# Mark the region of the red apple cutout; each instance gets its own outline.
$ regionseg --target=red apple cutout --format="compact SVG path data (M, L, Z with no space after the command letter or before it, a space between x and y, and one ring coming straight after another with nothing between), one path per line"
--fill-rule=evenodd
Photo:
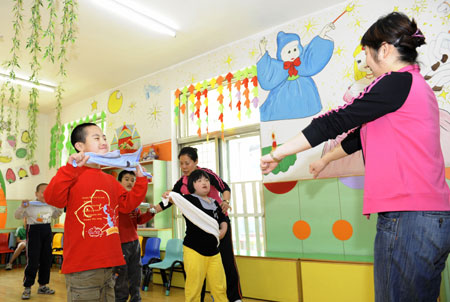
M38 164L32 164L29 168L31 176L32 175L37 175L41 172L40 171Z

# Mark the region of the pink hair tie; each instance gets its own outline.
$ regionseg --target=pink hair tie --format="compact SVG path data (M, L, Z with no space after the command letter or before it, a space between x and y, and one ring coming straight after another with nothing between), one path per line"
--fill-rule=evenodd
M420 33L419 34L420 30L418 28L415 33L412 35L410 36L413 37L419 37L424 38L424 35Z

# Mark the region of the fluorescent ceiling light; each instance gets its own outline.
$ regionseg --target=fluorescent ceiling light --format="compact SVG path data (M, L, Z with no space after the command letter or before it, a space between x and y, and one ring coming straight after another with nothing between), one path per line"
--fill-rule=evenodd
M31 88L36 88L40 90L50 92L54 92L56 87L56 85L51 83L41 82L40 80L39 85L37 85L30 81L21 77L19 77L16 75L15 79L11 79L9 75L5 73L1 72L0 73L0 81L9 81L12 83L20 85Z
M144 7L138 5L138 4L131 1L117 0L93 0L92 2L103 7L103 8L121 16L137 24L147 28L153 31L155 31L175 37L176 35L176 26L172 25L168 25L169 21L165 20L161 17L155 16L155 14L150 12Z

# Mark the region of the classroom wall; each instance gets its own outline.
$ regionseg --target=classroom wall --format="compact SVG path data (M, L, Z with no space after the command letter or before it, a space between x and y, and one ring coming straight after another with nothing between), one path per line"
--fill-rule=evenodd
M376 214L369 220L362 215L362 173L354 177L334 177L326 179L312 180L305 172L310 161L319 157L323 148L319 147L303 155L289 172L266 176L264 194L267 244L266 249L270 252L293 252L300 256L318 254L344 256L372 256L373 240L375 232ZM106 112L106 134L110 142L114 137L114 130L126 124L133 124L139 132L142 144L155 143L172 139L174 90L254 65L258 61L260 40L264 37L268 40L267 49L271 58L276 56L276 36L279 31L299 34L303 45L308 44L324 26L345 11L348 1L311 15L294 20L287 20L284 24L235 42L186 61L103 92L64 108L62 115L63 122L70 122L94 113ZM355 59L353 54L363 33L378 17L394 10L402 11L417 19L420 28L427 38L428 44L419 49L423 75L428 73L440 54L447 51L436 46L441 38L447 34L450 22L444 1L426 0L382 0L378 1L358 1L354 10L346 13L336 23L336 29L327 34L334 39L334 51L329 63L313 78L318 88L323 108L319 114L343 104L342 97L350 84L354 82L353 66ZM272 141L271 133L278 129L277 143L282 143L311 121L312 117L287 121L280 126L271 122L261 124L261 147L270 146ZM429 82L433 86L443 83L443 88L435 93L444 118L448 118L450 109L449 87L445 76L441 82ZM443 145L446 164L450 166L450 149ZM450 171L447 167L447 179L450 179Z

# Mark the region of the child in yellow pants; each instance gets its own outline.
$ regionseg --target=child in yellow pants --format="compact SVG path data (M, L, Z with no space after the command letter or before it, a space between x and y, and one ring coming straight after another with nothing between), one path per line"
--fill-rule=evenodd
M191 194L183 195L185 199L197 208L201 210L200 215L203 216L203 212L218 222L219 228L218 237L204 230L209 230L200 223L194 224L183 212L186 222L186 235L183 242L184 254L184 265L186 273L185 294L185 302L199 302L205 275L215 302L227 302L226 283L226 279L224 270L218 245L220 239L225 236L227 229L227 225L226 218L221 209L220 205L213 199L207 196L210 190L210 183L208 174L204 171L199 169L191 173L188 179L188 189ZM162 209L166 208L163 203L159 203Z

